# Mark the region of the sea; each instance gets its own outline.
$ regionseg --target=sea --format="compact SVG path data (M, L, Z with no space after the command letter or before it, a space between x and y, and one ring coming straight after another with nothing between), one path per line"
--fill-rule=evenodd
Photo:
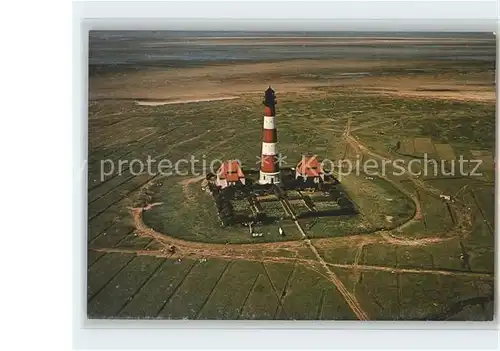
M135 69L161 67L182 67L243 62L268 62L297 59L381 59L418 60L423 59L464 61L478 61L494 63L496 58L496 40L493 33L407 32L227 32L212 31L208 32L190 31L91 31L89 35L89 66L91 74L99 71L131 67ZM250 37L273 38L279 37L322 38L336 37L346 42L339 45L315 45L313 40L311 44L297 45L262 45L256 40L251 45L238 43L221 45L216 41L190 41L190 38L215 38L246 38ZM398 38L402 41L387 43L371 41L362 45L350 43L349 38L356 40L363 37L367 40L377 38ZM422 38L435 39L422 43L408 41Z

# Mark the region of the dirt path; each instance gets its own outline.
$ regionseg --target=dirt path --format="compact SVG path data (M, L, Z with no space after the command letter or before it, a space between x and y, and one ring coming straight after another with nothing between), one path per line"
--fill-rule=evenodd
M369 265L360 265L338 264L327 264L330 266L340 268L351 269L355 267L356 269L364 271L382 271L389 272L394 274L398 273L421 274L431 274L438 275L457 276L472 277L481 279L486 280L494 280L494 274L490 273L475 272L467 271L457 271L441 269L400 268L394 267L381 266Z
M170 236L165 233L158 232L148 226L144 223L142 215L144 211L149 210L153 205L160 206L161 202L143 207L135 208L130 208L134 226L138 235L155 239L166 247L173 245L177 248L178 255L186 255L200 257L210 256L211 257L234 257L259 258L271 256L276 257L290 257L295 259L300 258L300 250L304 248L304 241L299 241L295 240L291 241L258 243L240 244L220 244L188 241ZM343 246L356 245L356 242L360 240L365 244L387 243L402 246L420 246L439 242L449 240L454 238L431 237L411 240L399 239L393 236L388 231L382 231L369 234L352 236L352 237L329 238L313 239L314 245L319 245L323 247L332 245L339 246ZM298 226L304 238L308 238L300 224ZM282 251L287 251L287 256L283 255Z
M167 234L158 232L144 224L142 214L155 206L159 206L163 204L158 202L140 207L130 208L135 229L137 235L154 239L164 247L155 251L141 250L124 250L113 248L94 249L94 251L132 253L138 255L147 255L167 257L183 257L195 259L206 258L213 258L233 260L245 260L265 262L299 263L319 273L332 283L336 287L359 320L368 320L369 317L358 301L355 295L347 290L343 283L331 269L333 267L361 270L376 270L394 272L452 275L467 275L490 279L490 275L470 272L455 272L444 270L438 270L388 267L359 264L362 247L358 250L355 265L349 265L330 263L326 262L318 252L317 247L337 247L353 244L359 241L363 245L374 243L384 243L392 245L417 246L426 245L452 239L453 237L444 238L439 236L419 239L398 238L388 231L381 231L362 236L353 237L316 239L312 241L294 216L293 211L289 204L283 205L290 210L295 223L304 240L295 241L243 244L214 244L188 241L172 237ZM356 150L381 159L386 158L371 151L351 136L348 127L344 136L350 145ZM400 229L417 220L417 215L420 211L420 203L407 191L391 180L386 179L392 184L400 189L415 202L417 210L414 217L399 227ZM203 180L203 175L181 181L186 198L190 199L188 185ZM415 182L416 186L421 187L425 190L435 194L437 190L419 182ZM303 252L306 247L314 254L315 259L309 259L303 258ZM174 252L168 250L171 246L175 246Z
M420 201L416 194L413 194L408 191L398 183L389 178L384 175L378 175L388 182L408 197L414 204L415 208L415 212L412 218L404 223L393 229L393 231L401 231L407 227L421 220L422 218L422 210ZM381 160L387 160L384 156L374 153L369 150L350 134L354 130L360 130L364 127L351 128L350 118L347 123L343 134L341 135L347 140L347 145L353 148L357 154L362 155L363 151L368 154ZM392 244L397 244L414 246L429 243L429 240L417 239L412 240L406 239L400 239L382 231L378 233L380 233L386 240ZM444 240L439 238L434 238L436 242Z
M148 226L143 222L142 215L144 208L131 208L132 216L137 235L151 238L156 240L166 248L173 244L176 248L176 253L180 256L209 257L236 257L257 258L267 256L282 257L283 254L279 255L278 252L284 250L288 252L290 257L295 259L300 257L300 250L303 249L303 243L299 241L274 242L253 244L215 244L187 241L169 236L166 234L158 232Z
M302 236L303 240L306 245L313 253L319 263L326 273L325 277L331 282L333 283L353 312L359 320L368 320L369 318L365 310L361 306L355 295L351 293L347 290L342 282L330 268L311 241L306 232L302 227L296 218L296 214L286 198L281 198L280 200L284 208L288 210L294 222Z
M342 265L327 263L322 257L313 243L308 237L305 231L295 217L292 209L289 204L283 204L291 213L294 222L302 235L303 241L295 241L254 244L213 244L197 242L190 242L172 237L149 228L143 221L142 216L143 212L155 206L161 205L161 203L156 203L139 208L131 208L134 224L136 228L136 234L154 239L165 247L158 252L141 250L133 252L137 254L159 255L168 255L168 248L175 245L175 252L172 256L196 258L205 258L210 257L214 258L235 260L236 259L266 262L298 262L318 272L333 284L341 294L353 312L359 320L368 320L369 317L353 293L349 292L341 281L330 267L353 268L360 270L380 270L393 272L396 268L390 267L359 265L359 261L354 265ZM363 238L363 245L380 241L394 245L420 246L452 239L436 237L410 240L395 237L388 232L382 231ZM300 250L304 248L304 244L315 255L315 260L301 258ZM185 179L181 184L186 187L190 184L200 181L203 177ZM327 242L333 246L337 238L318 239L318 243ZM433 274L443 274L452 275L454 273L442 270L438 273L432 269ZM412 273L431 270L407 269L406 272ZM291 256L283 256L283 252L287 252Z
M395 245L404 246L424 246L429 244L438 243L454 239L454 237L432 237L416 239L400 238L395 236L389 232L380 232L380 234L384 239L388 243Z
M361 271L383 271L392 273L425 274L471 277L491 281L494 279L494 273L489 273L466 271L459 271L440 269L401 268L384 266L370 265L343 264L327 263L327 266L345 269L357 269ZM214 255L212 256L205 256L201 258L213 258L231 260L239 259L258 262L271 263L294 263L301 264L310 269L322 275L323 277L328 278L322 271L318 269L318 262L312 259L284 257L248 257L244 255L238 256L231 256L233 255L223 256ZM112 248L93 248L92 251L98 252L127 254L141 256L147 256L163 258L164 257L176 257L179 255L173 254L169 254L162 250L141 250ZM194 259L201 257L190 257Z
M326 277L333 283L353 312L359 320L370 320L365 310L361 306L355 295L349 292L345 287L341 280L337 276L330 268L318 252L315 246L311 242L311 240L306 237L305 242L314 254L316 258L326 272Z
M179 182L183 187L183 191L185 198L189 201L194 201L194 198L190 191L189 186L190 184L198 182L206 178L204 177L206 176L202 175L201 176L190 178L183 180Z
M463 238L467 237L471 231L471 216L470 211L467 211L466 206L457 199L452 199L455 201L448 203L457 215L457 221L454 232L459 236ZM411 220L404 223L394 230L401 230L412 224L421 220L422 213L420 201L416 195L409 192L399 184L386 176L382 175L378 176L389 182L401 191L413 201L416 207L416 211L414 216ZM370 150L351 135L347 127L346 131L343 135L349 145L351 145L357 152L366 154L383 162L385 161L390 164L393 160ZM404 174L406 178L412 182L415 187L433 196L438 197L442 194L441 190L435 188L412 175L408 170L404 169ZM405 240L409 242L413 242L413 246L417 243L430 243L430 238L417 240L405 239L398 239L394 237L388 240L394 241L393 239L400 241Z

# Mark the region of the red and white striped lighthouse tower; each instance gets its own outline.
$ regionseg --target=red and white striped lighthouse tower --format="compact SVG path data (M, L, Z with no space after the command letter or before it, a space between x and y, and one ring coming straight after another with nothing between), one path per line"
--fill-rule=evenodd
M259 181L260 184L275 184L280 183L280 172L277 157L277 135L275 119L275 108L276 102L275 93L270 87L265 91L264 106L265 104L264 112L263 131L260 174Z

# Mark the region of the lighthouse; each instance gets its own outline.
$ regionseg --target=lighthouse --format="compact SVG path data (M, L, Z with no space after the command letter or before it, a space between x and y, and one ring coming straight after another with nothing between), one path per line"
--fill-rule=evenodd
M277 150L276 146L277 142L277 135L275 119L275 110L276 100L275 93L270 86L265 92L264 102L264 115L263 126L262 143L261 162L259 182L261 184L275 184L280 183L280 172L277 157Z

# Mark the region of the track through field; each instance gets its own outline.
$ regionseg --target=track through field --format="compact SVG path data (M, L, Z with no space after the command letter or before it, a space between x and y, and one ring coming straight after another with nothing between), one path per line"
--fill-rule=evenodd
M282 263L293 263L302 265L320 274L333 284L340 293L352 311L359 320L366 320L371 319L362 307L354 294L348 291L342 282L332 270L332 268L347 269L356 269L362 271L381 271L393 273L432 274L436 275L465 276L486 280L492 280L494 275L487 273L438 269L400 268L372 265L363 265L356 261L354 265L327 263L315 248L314 241L333 243L355 240L349 237L337 238L309 239L306 232L297 220L293 208L285 198L280 200L284 209L292 218L302 236L302 241L291 241L251 244L213 244L198 242L192 242L172 237L165 233L158 232L147 226L142 219L143 212L149 210L156 205L161 207L162 203L145 204L141 207L130 208L135 232L138 236L147 237L160 244L163 248L159 250L130 250L115 248L97 248L93 250L98 252L156 256L174 258L179 257L194 258L217 258L230 261L237 260ZM417 198L391 180L387 178L389 182L400 189L415 202L416 210L415 216L392 231L381 231L362 236L363 244L382 243L401 246L424 246L453 239L453 236L444 237L441 233L435 236L418 239L399 238L392 233L400 230L418 220L418 215L420 211L420 203ZM358 152L362 152L372 156L384 159L384 157L371 151L346 132L346 141ZM410 179L417 187L436 196L439 191L418 180ZM457 219L458 234L463 236L467 228L467 221ZM305 246L314 254L315 259L301 258L300 250ZM186 185L202 180L198 177L182 181ZM140 187L147 187L159 179L151 179ZM283 297L279 297L278 309L283 309ZM168 249L173 244L176 248L175 254L169 253ZM292 257L283 257L282 250L290 253Z

